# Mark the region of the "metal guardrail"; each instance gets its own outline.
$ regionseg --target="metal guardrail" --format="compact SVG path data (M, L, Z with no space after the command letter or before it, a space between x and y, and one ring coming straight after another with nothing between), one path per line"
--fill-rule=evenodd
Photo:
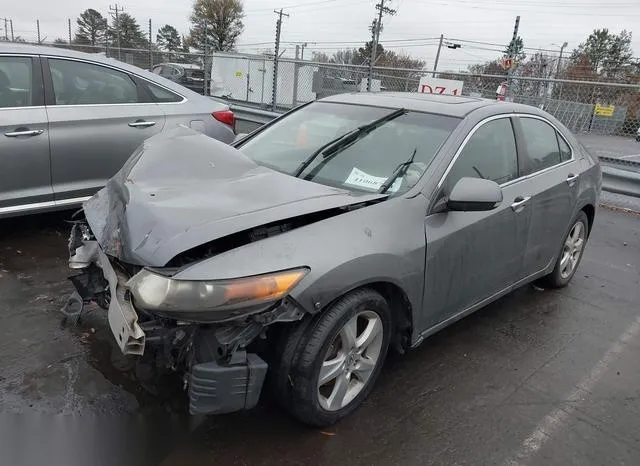
M640 197L640 162L622 159L607 157L598 157L601 163L603 178L603 182L602 189L608 192L636 197ZM213 99L231 106L236 116L236 131L239 133L249 133L277 117L281 115L280 113L244 106L239 106L221 99Z
M640 198L640 162L637 162L629 160L606 157L599 157L601 164L603 180L603 184L602 189L609 192L617 194L621 194Z

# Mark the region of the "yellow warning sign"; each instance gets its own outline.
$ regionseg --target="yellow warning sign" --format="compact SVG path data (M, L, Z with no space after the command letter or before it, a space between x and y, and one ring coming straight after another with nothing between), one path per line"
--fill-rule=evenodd
M594 114L598 116L604 116L609 117L613 116L613 114L615 110L615 106L611 105L607 106L602 106L596 103L594 111Z

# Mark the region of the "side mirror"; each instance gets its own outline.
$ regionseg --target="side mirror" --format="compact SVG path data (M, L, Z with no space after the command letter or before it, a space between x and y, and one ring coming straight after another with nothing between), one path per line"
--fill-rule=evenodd
M232 142L233 143L235 143L242 139L248 135L248 133L239 133L238 135L237 133Z
M502 202L503 198L502 191L499 185L493 181L484 179L466 177L460 179L453 188L450 194L447 203L448 210L459 211L486 211L494 209Z

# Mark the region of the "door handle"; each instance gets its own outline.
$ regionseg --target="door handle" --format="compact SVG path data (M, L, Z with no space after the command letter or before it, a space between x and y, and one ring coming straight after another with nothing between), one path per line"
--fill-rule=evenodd
M579 177L579 175L571 174L569 174L566 180L569 185L569 186L573 186L575 183L575 182Z
M133 127L141 127L143 128L152 126L156 124L156 122L154 121L136 121L128 124L128 126Z
M41 134L45 131L41 129L39 130L21 130L10 132L5 133L6 138L7 137L11 137L30 136L36 136Z
M520 212L525 206L525 205L531 198L530 196L526 197L519 196L515 198L513 203L511 204L511 208L516 212Z

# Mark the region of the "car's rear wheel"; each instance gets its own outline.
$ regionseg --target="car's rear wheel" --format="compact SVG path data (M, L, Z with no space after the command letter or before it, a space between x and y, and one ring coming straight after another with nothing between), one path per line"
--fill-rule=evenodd
M588 237L589 231L589 225L588 218L582 210L576 217L572 223L572 225L564 239L561 251L553 271L543 279L543 284L555 288L560 288L566 286L572 279L580 263Z
M345 295L306 325L301 324L301 330L286 337L285 348L281 354L285 361L277 370L276 377L282 382L276 384L277 389L287 392L278 394L286 408L302 422L320 426L333 424L356 409L369 394L380 371L388 349L391 332L391 313L387 301L377 292L367 289L361 289ZM290 364L286 362L287 355L291 356Z

